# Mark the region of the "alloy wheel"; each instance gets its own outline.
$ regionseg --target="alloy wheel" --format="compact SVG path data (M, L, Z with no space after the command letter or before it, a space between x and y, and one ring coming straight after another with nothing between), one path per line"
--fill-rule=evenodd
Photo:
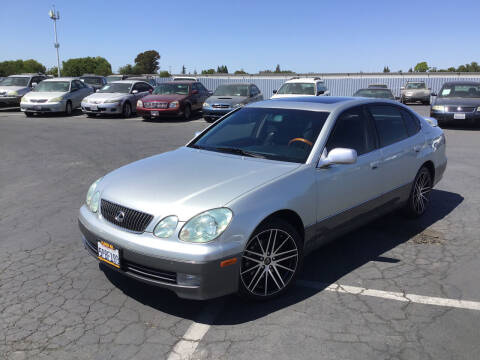
M414 186L413 195L413 206L415 210L418 214L422 214L425 211L429 201L429 194L431 190L431 179L428 170L425 170L420 173Z
M241 280L246 290L256 296L267 297L279 292L288 286L297 270L299 259L299 251L297 245L292 236L285 231L280 229L275 228L263 231L251 238L247 244L242 259L240 273Z

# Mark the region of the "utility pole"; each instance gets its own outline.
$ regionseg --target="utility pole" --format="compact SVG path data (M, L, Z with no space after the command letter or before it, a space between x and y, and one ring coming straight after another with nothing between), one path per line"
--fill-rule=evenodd
M60 46L58 42L57 35L56 21L60 19L59 11L55 11L55 6L53 6L53 9L49 11L49 16L54 22L54 30L55 40L54 47L56 48L57 62L57 67L58 77L60 77L60 69L59 50L59 46Z

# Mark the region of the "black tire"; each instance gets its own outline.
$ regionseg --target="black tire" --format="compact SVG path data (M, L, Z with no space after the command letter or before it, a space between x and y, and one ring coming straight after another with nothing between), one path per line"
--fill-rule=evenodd
M89 118L95 118L96 116L96 114L88 113L85 115Z
M30 112L24 112L25 116L28 117L33 117L34 114Z
M129 102L125 102L122 109L122 116L125 118L129 118L132 114L132 108L130 103Z
M430 194L433 184L433 179L429 169L424 165L418 172L414 180L408 201L404 208L404 214L409 218L417 218L422 216L426 211L428 207L429 202Z
M68 102L67 100L65 111L65 115L67 116L71 116L73 112L72 104L70 100Z
M147 115L143 115L142 118L145 120L151 120L152 119L151 116Z
M183 116L184 120L189 120L191 116L191 106L188 104L186 104L184 108L184 114Z
M287 291L293 285L302 265L303 257L303 243L301 237L296 229L289 223L281 219L272 219L263 223L257 228L252 236L247 243L240 262L239 285L239 294L243 297L254 300L268 300L279 296Z
M430 105L430 101L428 100L426 101L422 101L422 104L425 105Z
M213 123L215 120L213 118L209 117L204 117L204 120L209 123Z

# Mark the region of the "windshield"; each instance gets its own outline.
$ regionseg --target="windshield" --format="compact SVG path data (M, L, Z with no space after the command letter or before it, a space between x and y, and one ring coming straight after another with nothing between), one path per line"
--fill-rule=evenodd
M302 163L306 161L329 113L303 110L259 108L244 108L226 117L189 146L214 151L233 153L240 155L258 157L274 160Z
M70 82L68 81L42 81L35 87L33 91L36 92L68 92L70 87Z
M386 84L371 84L367 86L370 88L388 88Z
M426 89L426 87L425 83L407 83L406 88L407 89Z
M84 81L84 83L91 85L102 85L103 83L101 78L95 77L81 77L80 79Z
M106 79L107 83L109 83L115 81L121 80L124 78L121 76L107 76Z
M315 93L314 88L315 88L313 83L284 83L278 91L277 94L292 94L311 95L315 95Z
M0 86L21 86L25 87L28 86L29 80L31 78L25 77L8 77L0 81Z
M470 84L447 84L443 86L439 94L439 97L450 97L473 98L480 98L480 84Z
M189 85L187 84L180 84L165 83L167 84L162 84L158 86L157 86L153 92L153 94L162 95L175 95L173 94L182 95L188 95L189 93Z
M359 97L380 98L390 99L394 99L394 97L390 90L382 89L360 89L352 96Z
M132 83L111 83L106 85L99 90L97 91L100 93L126 93L124 94L130 93L130 88L131 90Z
M249 86L247 85L222 85L218 86L213 95L216 96L241 96L245 97L248 96L248 90Z

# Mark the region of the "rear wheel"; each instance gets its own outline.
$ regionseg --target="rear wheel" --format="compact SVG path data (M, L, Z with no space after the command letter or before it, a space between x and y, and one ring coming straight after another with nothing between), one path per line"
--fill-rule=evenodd
M280 219L274 219L263 224L258 228L247 243L241 261L240 272L239 291L242 296L252 299L259 300L266 300L280 295L286 291L293 284L301 266L303 252L301 238L296 229L287 222Z
M413 183L411 191L410 196L404 210L406 216L412 218L417 218L423 215L426 211L429 203L430 193L433 185L433 181L432 176L429 170L426 166L423 166L418 172Z

